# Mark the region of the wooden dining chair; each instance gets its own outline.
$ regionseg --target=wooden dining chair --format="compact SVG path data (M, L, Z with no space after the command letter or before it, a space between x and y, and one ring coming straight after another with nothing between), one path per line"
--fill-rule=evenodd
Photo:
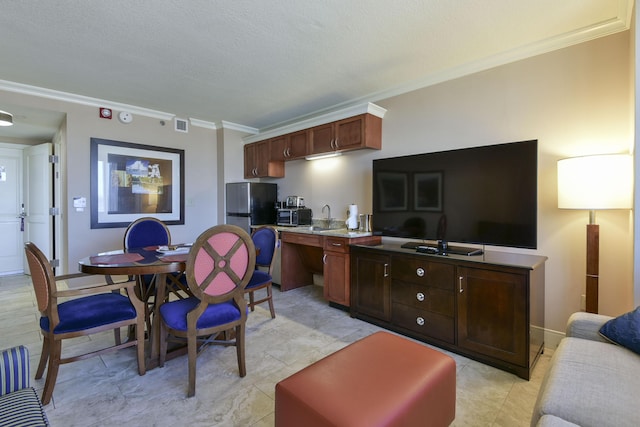
M40 380L48 364L47 374L41 401L46 405L50 402L60 365L136 345L138 370L140 375L145 375L144 342L144 304L137 296L134 289L135 283L131 281L113 284L93 285L65 290L58 289L56 282L87 275L77 274L55 277L51 266L47 258L35 244L28 242L25 246L25 251L38 306L41 315L39 324L43 338L43 345L40 359L35 378ZM94 334L109 330L115 330L135 324L136 335L124 343L69 357L62 357L62 340ZM126 289L126 296L118 292Z
M162 303L160 307L160 366L163 366L166 358L168 340L173 337L187 340L188 354L188 397L195 396L196 372L196 359L200 342L202 348L208 344L235 346L236 350L240 377L246 376L245 357L245 327L247 315L247 308L244 296L244 289L248 283L255 268L255 247L249 235L239 227L231 225L217 225L203 232L194 243L187 259L186 270L187 282L194 297ZM232 329L236 330L234 336L227 336L224 332Z
M248 305L251 311L255 311L255 306L264 302L268 302L272 319L276 317L273 303L272 292L273 259L277 247L279 243L277 230L271 226L262 226L254 230L251 236L257 251L256 260L256 268L253 273L251 279L245 289L245 293L249 295L249 301ZM256 301L253 293L260 289L266 289L266 296Z

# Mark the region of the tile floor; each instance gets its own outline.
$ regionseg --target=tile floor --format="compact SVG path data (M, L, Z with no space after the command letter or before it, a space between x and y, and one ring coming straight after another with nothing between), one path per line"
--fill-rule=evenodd
M214 426L269 427L274 425L274 386L277 382L315 361L381 328L350 318L346 312L329 307L322 297L322 287L311 286L282 293L274 288L277 318L272 320L265 308L259 307L249 316L247 328L247 375L243 378L238 377L235 348L209 347L198 359L196 397L186 398L187 374L186 356L169 361L164 368L154 369L138 377L133 348L61 366L52 402L45 408L52 426L119 426L124 425L147 426ZM551 351L547 351L536 366L531 381L526 381L508 373L451 353L457 364L457 401L455 426L528 426L541 379L548 366ZM28 276L0 276L0 300L4 308L0 314L0 349L24 343L30 350L32 377L35 372L41 347L34 293ZM103 342L112 343L113 333L105 333L89 338L82 338L63 348L63 354L77 348L94 347ZM41 392L45 380L33 380L32 384Z

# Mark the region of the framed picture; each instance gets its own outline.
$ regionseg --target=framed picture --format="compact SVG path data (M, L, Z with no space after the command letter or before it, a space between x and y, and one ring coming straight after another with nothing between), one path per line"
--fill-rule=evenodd
M380 172L377 176L377 182L380 198L380 211L406 211L408 208L408 197L407 174L402 172Z
M146 216L152 216L170 225L184 224L184 150L174 149L95 138L91 138L90 173L91 229L125 227L138 218Z
M416 173L414 176L414 209L418 211L426 211L441 212L443 208L442 186L443 186L443 172L429 172L427 173Z

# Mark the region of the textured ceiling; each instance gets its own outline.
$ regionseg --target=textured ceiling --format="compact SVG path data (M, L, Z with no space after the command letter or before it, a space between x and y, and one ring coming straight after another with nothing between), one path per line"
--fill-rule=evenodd
M0 89L17 90L12 82L96 99L116 106L129 105L173 115L217 123L224 121L264 130L307 115L363 101L374 101L464 74L627 29L633 0L331 0L245 0L231 1L199 0L108 1L86 0L43 1L39 0L3 1L0 16Z

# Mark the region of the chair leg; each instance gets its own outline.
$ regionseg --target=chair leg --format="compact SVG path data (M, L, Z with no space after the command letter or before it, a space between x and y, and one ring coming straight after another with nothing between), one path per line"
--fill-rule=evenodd
M267 286L267 292L268 302L272 319L276 317L275 314L273 299L272 290L272 285L270 282Z
M146 371L145 356L145 331L144 326L145 322L144 319L138 319L135 327L136 337L136 341L137 359L139 375L145 375Z
M190 332L187 339L188 347L188 390L187 397L191 397L195 395L196 377L196 370L197 348L197 340L194 332Z
M121 339L120 330L119 328L115 328L114 331L115 344L118 345L122 344L121 343Z
M167 341L168 335L166 327L164 323L161 319L157 319L156 321L160 322L159 341L159 367L163 367L166 359L167 347Z
M50 344L50 353L48 370L42 397L43 406L49 404L51 399L58 373L61 355L61 341L57 340L53 340Z
M35 375L35 379L41 379L42 377L49 358L50 348L49 340L46 334L43 338L43 345L40 358L39 364Z
M245 352L245 324L241 322L236 328L236 332L235 343L237 351L237 355L239 371L239 377L246 377Z
M255 292L251 291L249 293L249 304L250 310L253 312L255 310L254 293Z

